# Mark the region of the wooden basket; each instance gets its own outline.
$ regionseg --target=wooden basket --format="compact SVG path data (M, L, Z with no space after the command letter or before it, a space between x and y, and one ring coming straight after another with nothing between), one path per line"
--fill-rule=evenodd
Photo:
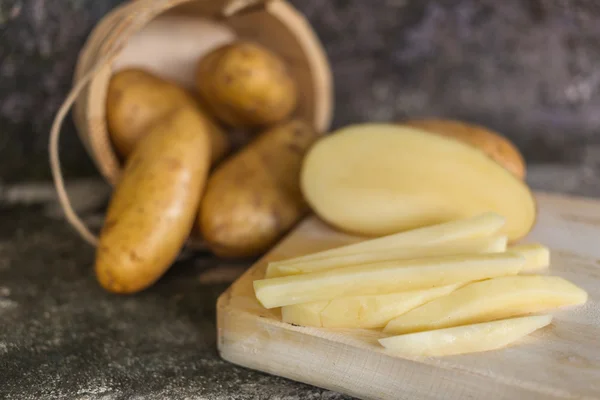
M95 235L91 234L73 211L64 188L58 153L58 139L62 122L73 105L73 115L78 133L88 152L103 177L112 185L118 181L122 165L112 145L107 128L106 113L106 101L108 84L119 55L131 37L142 30L157 17L166 15L195 17L224 24L235 32L238 38L257 41L279 54L287 63L299 87L299 103L295 114L312 122L316 130L323 132L329 128L333 106L331 72L326 56L318 39L308 23L290 4L283 0L135 0L120 6L104 17L91 33L80 54L75 74L73 89L58 112L53 125L50 140L50 159L56 187L68 221L91 243L95 243Z

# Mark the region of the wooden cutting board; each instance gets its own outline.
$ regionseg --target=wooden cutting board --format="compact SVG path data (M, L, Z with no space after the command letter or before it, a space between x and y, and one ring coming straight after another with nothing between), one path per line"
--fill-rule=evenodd
M408 359L399 357L381 347L376 340L381 334L374 331L339 330L301 327L281 322L279 309L269 310L263 308L254 297L252 281L263 278L266 261L292 257L349 243L358 239L335 232L313 217L307 219L268 254L242 276L220 297L217 305L218 321L218 348L221 356L232 363L366 399L486 399L600 399L600 201L538 193L539 216L535 229L524 241L538 241L552 249L551 273L571 280L589 292L587 305L553 312L554 320L551 326L539 330L512 347L490 352L439 358Z

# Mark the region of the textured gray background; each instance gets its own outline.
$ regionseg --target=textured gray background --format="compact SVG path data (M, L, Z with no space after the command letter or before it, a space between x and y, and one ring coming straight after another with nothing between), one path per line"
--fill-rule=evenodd
M460 118L489 125L512 138L525 153L530 162L550 161L577 163L586 144L600 143L600 68L600 3L594 0L369 0L291 0L308 17L324 44L330 58L336 82L336 127L351 122L370 120L386 121L407 116L439 115ZM1 0L0 5L0 159L0 179L11 180L49 178L46 149L47 135L54 114L69 87L77 54L92 26L120 0ZM94 170L74 135L72 125L68 124L63 144L64 161L71 176L93 174Z

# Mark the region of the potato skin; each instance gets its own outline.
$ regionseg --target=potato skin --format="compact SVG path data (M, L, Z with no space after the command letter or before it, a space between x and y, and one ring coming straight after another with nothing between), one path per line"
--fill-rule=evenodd
M201 233L213 252L219 256L232 258L257 256L267 250L307 212L308 208L302 196L299 185L299 177L303 156L319 136L309 125L298 119L274 127L263 133L246 147L219 166L209 179L198 217Z
M435 119L430 119L416 120L412 120L404 121L403 124L425 130L429 132L451 137L477 147L520 179L524 180L526 175L526 165L523 157L517 147L506 138L499 134L481 126L453 120Z
M226 134L220 126L211 118L193 95L182 88L151 73L141 69L133 68L120 71L114 74L109 83L106 104L107 122L112 141L118 153L125 159L130 155L138 141L149 131L150 127L174 110L184 106L195 107L209 126L208 132L211 142L211 158L213 163L219 161L229 150L229 142Z
M266 48L253 42L238 41L215 49L200 60L197 71L197 88L205 103L209 105L212 113L225 123L233 127L244 128L260 127L277 123L289 117L295 108L297 101L297 87L282 59Z
M122 176L114 191L100 235L96 257L95 270L98 282L108 291L118 293L132 293L145 289L162 276L173 262L187 239L192 228L208 173L210 158L210 148L206 124L193 109L184 107L168 114L138 143L127 162Z

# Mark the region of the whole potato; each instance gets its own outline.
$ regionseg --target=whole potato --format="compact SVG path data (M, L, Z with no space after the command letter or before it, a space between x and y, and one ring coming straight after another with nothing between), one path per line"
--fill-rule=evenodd
M194 223L210 164L210 148L206 123L193 109L185 107L169 113L142 138L127 161L121 178L114 191L100 235L96 258L95 269L98 281L108 291L119 293L132 293L146 288L162 276L176 258L187 239Z
M229 150L229 143L227 135L221 128L204 110L198 100L182 88L153 74L141 69L132 68L122 70L113 75L109 83L107 97L106 109L108 126L112 141L119 154L126 159L142 136L146 134L151 126L175 109L186 106L195 107L206 121L211 147L211 158L213 163L221 159Z
M268 49L256 43L243 41L236 42L219 47L200 60L197 71L197 87L200 94L215 115L225 123L234 127L259 127L283 121L293 112L297 102L297 88L283 60Z
M215 254L225 257L247 257L259 255L270 247L302 217L308 209L301 195L299 184L299 175L303 157L311 145L319 136L309 125L297 119L274 127L263 133L238 153L222 163L209 178L205 194L201 204L198 224L201 234Z
M474 146L478 148L519 178L524 180L526 173L526 165L523 157L515 145L506 138L497 133L478 125L453 120L437 119L426 119L418 120L413 120L404 121L403 124L426 130L433 133L453 138Z

